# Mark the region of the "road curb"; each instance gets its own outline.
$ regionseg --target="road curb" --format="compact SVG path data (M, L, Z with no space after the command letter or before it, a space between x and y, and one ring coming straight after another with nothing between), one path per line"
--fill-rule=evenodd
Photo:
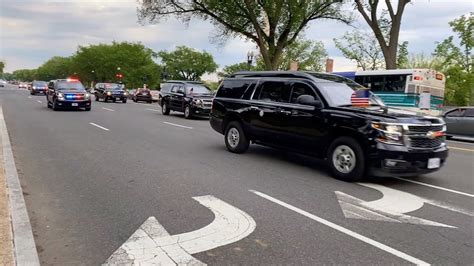
M2 106L0 106L0 139L3 150L3 162L9 198L9 204L13 234L14 254L15 265L40 265L39 259L27 210L14 159L11 145L4 117Z

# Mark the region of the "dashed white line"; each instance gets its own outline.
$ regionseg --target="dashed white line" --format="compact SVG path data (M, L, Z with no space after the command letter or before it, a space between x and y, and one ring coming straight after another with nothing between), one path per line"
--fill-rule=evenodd
M115 110L104 107L101 108L108 111L113 111L111 112L115 111Z
M94 123L90 122L89 124L90 124L103 130L108 131L110 130L106 128Z
M33 97L29 96L27 97L30 99Z
M355 232L343 227L310 213L291 205L270 196L260 192L253 190L249 191L259 196L275 203L298 213L304 216L336 230L359 240L375 247L398 257L417 265L430 265L426 262L409 255L379 242L359 234Z
M162 110L154 109L147 108L146 110L159 112Z
M422 185L433 188L449 192L454 193L465 196L470 197L474 197L474 195L472 194L467 193L455 190L442 187L425 183L424 183L417 181L403 178L399 177L393 177L393 178L417 184Z
M42 101L38 100L37 101L38 103L42 103Z
M193 127L191 127L180 125L167 122L163 122L163 123L174 126L188 129L193 129Z

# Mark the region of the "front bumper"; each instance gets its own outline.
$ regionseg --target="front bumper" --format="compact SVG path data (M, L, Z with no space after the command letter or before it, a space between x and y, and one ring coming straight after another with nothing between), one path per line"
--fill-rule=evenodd
M57 100L56 104L57 102L58 107L63 108L84 108L89 107L91 106L91 102L90 100L86 101L61 101Z
M193 105L192 107L191 105L191 110L193 114L193 115L200 116L209 116L211 111L211 108L201 107Z
M152 97L151 96L143 95L136 95L135 98L137 101L152 101Z
M32 89L32 93L41 93L45 94L46 92L46 90L42 89Z
M431 173L439 170L445 163L448 156L448 150L445 145L435 149L409 149L403 146L385 145L387 144L377 143L375 151L369 155L369 173L376 176L410 176ZM428 169L428 160L434 158L440 158L440 165L438 168Z
M123 95L124 94L120 95L114 95L106 96L106 100L122 100L127 99L127 95Z

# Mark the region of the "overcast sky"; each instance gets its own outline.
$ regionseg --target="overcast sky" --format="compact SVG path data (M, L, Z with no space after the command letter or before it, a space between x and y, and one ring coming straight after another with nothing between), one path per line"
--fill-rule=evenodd
M75 52L78 45L83 45L121 41L141 42L148 47L156 51L165 49L170 50L179 45L184 45L212 53L217 63L221 67L246 60L246 54L249 49L255 49L255 45L240 39L229 40L224 45L218 46L211 39L214 28L209 22L194 20L188 25L172 19L153 25L143 26L137 23L137 0L0 0L0 59L6 62L6 72L24 68L36 68L52 56L70 56ZM409 42L409 53L422 53L429 54L433 51L436 41L440 41L452 34L448 22L462 15L473 11L473 0L415 0L407 6L403 19L400 40ZM333 38L339 38L347 31L354 30L350 27L333 21L316 21L311 23L305 34L308 39L319 40L324 43L330 57L335 59L335 71L355 70L355 64L344 58L334 45ZM361 28L367 27L360 18L354 25ZM347 11L353 11L351 5L347 5Z

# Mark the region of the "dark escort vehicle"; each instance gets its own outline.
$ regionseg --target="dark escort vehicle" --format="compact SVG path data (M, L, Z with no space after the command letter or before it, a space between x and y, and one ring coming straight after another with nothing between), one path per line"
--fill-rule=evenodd
M112 102L120 101L126 104L128 96L128 92L123 88L125 87L121 84L113 83L97 83L95 86L95 100L98 101L102 99L106 102L107 102L112 99Z
M51 108L55 111L68 108L77 109L83 108L87 111L91 111L91 96L86 90L83 85L79 80L75 79L60 79L56 80L49 81L48 88L46 95L47 107Z
M411 114L403 110L390 109L377 97L368 91L363 91L367 96L363 98L358 97L360 91L352 88L343 82L333 82L321 78L320 73L284 71L280 72L238 72L222 82L214 99L210 116L210 123L213 129L225 136L225 143L228 150L235 153L243 153L248 149L250 142L301 153L326 159L332 174L337 178L348 181L358 181L366 175L387 176L413 176L429 173L440 169L447 159L448 151L445 141L446 126L442 119Z
M194 116L208 116L211 110L213 94L203 83L191 81L168 81L160 85L161 88L159 96L159 103L162 108L163 115L169 115L170 111L174 111L183 112L186 119L190 119Z

